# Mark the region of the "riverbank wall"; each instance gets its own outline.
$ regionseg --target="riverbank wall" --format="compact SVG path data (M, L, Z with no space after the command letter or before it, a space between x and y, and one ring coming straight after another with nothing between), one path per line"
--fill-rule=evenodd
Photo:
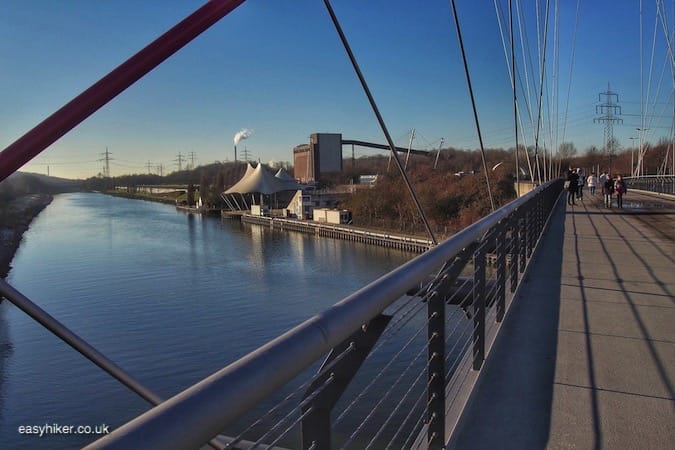
M16 198L5 204L0 206L0 277L5 279L11 267L11 262L21 242L23 235L30 225L32 221L53 199L52 195L48 194L27 194Z
M430 240L381 232L370 231L343 225L336 225L310 221L274 217L256 216L245 214L241 216L242 223L255 224L267 226L273 229L302 232L319 236L351 241L391 248L417 253L423 253L433 246Z

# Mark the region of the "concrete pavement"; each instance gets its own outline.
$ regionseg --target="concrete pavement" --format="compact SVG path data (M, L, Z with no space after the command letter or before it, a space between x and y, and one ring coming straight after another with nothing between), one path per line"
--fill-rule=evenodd
M648 449L675 448L675 204L631 192L624 199L624 210L602 208L602 196L588 197L573 207L560 202L526 278L526 283L513 303L462 418L450 442L449 448L531 448Z

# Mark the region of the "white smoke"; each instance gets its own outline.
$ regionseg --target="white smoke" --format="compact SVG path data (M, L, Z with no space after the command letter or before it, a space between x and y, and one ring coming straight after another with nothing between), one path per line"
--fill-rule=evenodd
M240 131L236 133L233 139L234 145L237 145L239 141L243 139L247 139L249 137L253 134L253 130L245 129L245 128L240 130Z

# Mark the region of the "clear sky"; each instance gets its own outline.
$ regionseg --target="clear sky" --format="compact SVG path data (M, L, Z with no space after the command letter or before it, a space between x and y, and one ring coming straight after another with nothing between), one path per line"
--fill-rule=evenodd
M106 146L111 153L111 174L142 173L162 163L165 174L177 169L177 154L196 154L195 165L234 159L233 136L242 128L253 129L253 134L237 146L265 162L291 160L293 146L306 142L313 132L341 132L345 139L385 141L321 0L249 0L43 152L23 169L57 176L86 178L101 173ZM665 3L665 29L673 30L672 1L643 0L643 97L647 107L641 108L640 43L640 0L581 0L569 103L567 99L577 0L550 0L545 76L544 117L540 139L552 148L564 140L574 142L580 152L591 145L603 146L603 125L593 122L600 93L610 88L618 94L624 121L613 128L621 147L632 147L637 127L648 127L647 141L670 136L673 107L673 80L661 21L656 22L657 4ZM202 0L133 1L129 0L3 0L0 10L0 150L12 142L202 4ZM471 150L479 147L450 1L446 0L333 0L333 5L396 144L407 146L411 128L416 128L415 148L437 148L442 136L447 145ZM514 147L512 92L493 0L457 0L457 4L485 147ZM514 0L521 12L523 41L516 23L519 93L528 145L534 141L526 104L526 82L530 87L530 105L536 122L539 73L535 0ZM496 0L502 14L508 31L508 0ZM541 30L547 1L538 1ZM357 149L357 156L371 154L373 150ZM523 59L521 41L530 46ZM526 79L523 61L531 61ZM641 110L650 115L642 126Z

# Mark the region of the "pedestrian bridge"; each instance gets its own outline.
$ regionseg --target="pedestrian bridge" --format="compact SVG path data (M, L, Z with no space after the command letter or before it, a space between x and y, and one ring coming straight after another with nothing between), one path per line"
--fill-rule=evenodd
M0 294L148 402L149 410L88 447L93 448L191 449L207 445L214 448L508 448L575 447L670 448L675 440L675 301L673 201L629 191L623 211L600 209L593 198L567 210L561 198L563 180L549 181L259 348L171 398L162 398L1 279ZM240 4L242 0L210 1L39 124L0 153L0 180L7 177ZM349 48L345 46L393 153L397 153Z
M675 232L675 203L631 191L625 196L624 210L604 209L600 194L571 206L559 205L534 259L534 266L488 358L472 398L451 441L451 448L670 448L675 440Z

